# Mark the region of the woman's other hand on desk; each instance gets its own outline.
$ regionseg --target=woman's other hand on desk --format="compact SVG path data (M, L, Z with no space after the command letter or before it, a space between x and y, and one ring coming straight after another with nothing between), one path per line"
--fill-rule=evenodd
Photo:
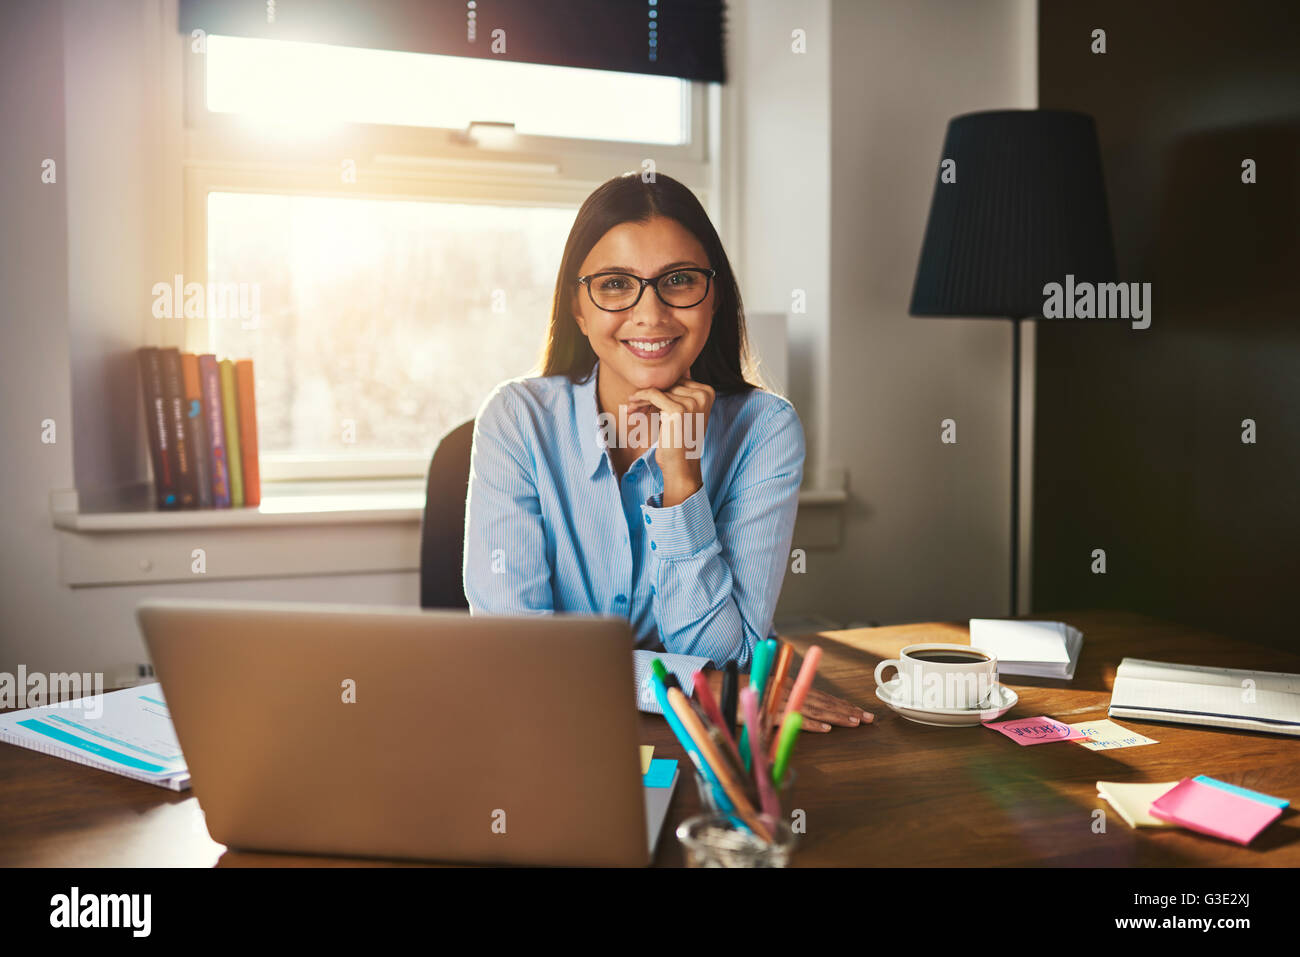
M811 687L800 710L804 717L802 729L809 732L829 732L833 726L854 727L874 721L874 715L854 704ZM793 678L787 677L780 686L775 719L779 722L794 684ZM711 669L708 673L709 687L717 700L721 700L721 694L723 671ZM741 688L748 685L748 675L741 675Z

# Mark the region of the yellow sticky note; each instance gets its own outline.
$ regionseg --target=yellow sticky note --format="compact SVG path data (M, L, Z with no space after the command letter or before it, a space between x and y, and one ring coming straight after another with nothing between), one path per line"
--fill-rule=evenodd
M1098 797L1104 798L1131 827L1165 827L1174 826L1169 822L1155 817L1148 812L1153 802L1177 785L1177 781L1154 783L1126 783L1097 781Z
M643 776L649 771L654 752L654 746L641 745L640 751L641 772Z

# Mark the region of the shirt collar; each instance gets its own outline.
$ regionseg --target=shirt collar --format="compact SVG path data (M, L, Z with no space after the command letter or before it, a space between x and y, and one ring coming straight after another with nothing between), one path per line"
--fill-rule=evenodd
M574 385L574 399L576 424L582 449L583 461L589 477L593 477L607 457L607 451L600 432L596 389L598 380L599 361L593 365L592 372L586 381Z
M608 453L600 427L597 393L599 361L595 361L591 375L587 380L574 386L574 403L576 422L585 466L589 478L596 475L602 464L609 461ZM647 467L656 466L657 436L645 457ZM608 463L613 475L613 462Z

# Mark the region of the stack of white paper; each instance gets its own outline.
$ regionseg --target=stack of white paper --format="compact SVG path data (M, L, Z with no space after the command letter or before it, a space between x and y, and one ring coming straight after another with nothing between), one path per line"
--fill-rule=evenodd
M1047 621L1027 621L972 618L970 622L970 645L997 657L999 674L1012 674L1073 680L1082 644L1083 632L1063 622Z
M189 788L190 777L158 683L0 715L0 740L37 751L177 791Z

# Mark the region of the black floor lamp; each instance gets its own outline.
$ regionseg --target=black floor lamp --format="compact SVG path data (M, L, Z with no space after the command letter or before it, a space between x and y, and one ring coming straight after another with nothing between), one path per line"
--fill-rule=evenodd
M1042 110L972 112L949 121L909 311L916 317L1010 318L1013 332L1010 615L1018 614L1020 407L1020 320L1042 317L1046 283L1068 281L1097 283L1114 281L1116 270L1099 148L1093 119L1084 113Z

